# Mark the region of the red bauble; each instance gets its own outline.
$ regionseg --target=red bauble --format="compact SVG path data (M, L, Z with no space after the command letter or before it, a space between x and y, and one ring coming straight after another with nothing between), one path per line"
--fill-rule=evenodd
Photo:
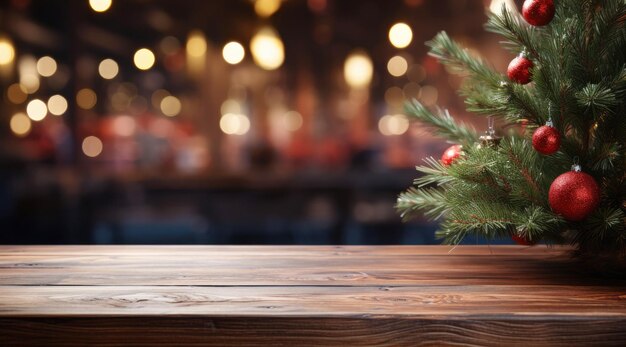
M553 0L526 0L523 5L522 10L522 14L525 20L530 24L534 26L542 26L546 25L551 22L554 16L555 12L555 8Z
M442 154L441 160L442 164L448 166L452 164L457 158L461 156L462 150L462 146L460 145L453 145L444 151L443 156Z
M583 172L575 171L571 171L562 174L555 179L552 183L549 190L549 204L553 211L570 221L580 221L584 219L595 210L600 201L600 189L593 177Z
M516 234L515 233L512 237L512 238L518 245L531 246L536 244L536 242L530 240L525 237L520 236Z
M533 135L532 140L532 144L535 150L540 153L545 155L549 155L557 152L560 146L561 140L561 136L557 129L549 125L545 125L536 129Z
M507 70L507 74L510 80L520 84L528 84L531 80L531 70L534 66L533 62L524 56L520 55L512 60L509 65Z

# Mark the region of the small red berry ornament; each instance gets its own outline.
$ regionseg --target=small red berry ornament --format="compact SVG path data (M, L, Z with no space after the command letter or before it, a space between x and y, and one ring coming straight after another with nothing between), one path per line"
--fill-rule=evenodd
M553 18L555 13L555 8L553 0L526 0L523 5L522 10L522 14L525 20L530 24L534 26L543 26L549 24Z
M525 237L515 234L512 237L512 238L518 245L531 246L535 245L537 243L534 241L530 240Z
M508 77L510 80L520 84L528 84L531 80L531 70L534 66L533 62L529 59L522 53L518 56L512 60L508 66L507 73Z
M441 158L441 161L443 165L448 166L452 164L457 158L461 156L462 152L462 146L460 145L454 145L445 150Z
M596 209L600 201L600 189L594 178L588 174L581 172L580 165L572 165L572 171L564 173L557 177L552 183L549 190L549 204L552 210L556 213L563 216L566 220L573 221L579 221L583 220Z
M549 121L545 125L538 128L535 131L532 138L532 144L535 150L540 153L545 155L549 155L557 152L560 147L561 140L561 136L558 130L554 128L551 120L547 120Z

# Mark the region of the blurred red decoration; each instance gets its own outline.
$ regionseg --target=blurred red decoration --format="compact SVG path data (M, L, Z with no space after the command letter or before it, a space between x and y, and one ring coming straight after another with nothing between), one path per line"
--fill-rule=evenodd
M507 70L507 74L510 80L520 84L528 84L531 80L531 70L534 65L532 61L527 58L523 55L519 55L519 56L513 59L510 63Z
M525 20L530 24L536 26L542 26L546 25L551 22L554 16L555 12L555 8L553 0L526 0L523 5L522 10L522 14Z
M452 164L457 158L461 156L462 152L462 146L460 145L453 145L444 151L443 156L442 154L441 160L442 164L448 166Z
M561 136L558 130L550 125L545 125L536 129L533 135L532 140L532 144L535 150L540 153L545 155L549 155L554 153L558 151L560 147L561 141Z

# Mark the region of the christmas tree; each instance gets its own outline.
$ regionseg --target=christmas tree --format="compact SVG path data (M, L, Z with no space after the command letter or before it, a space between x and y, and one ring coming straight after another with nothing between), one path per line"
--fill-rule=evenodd
M521 244L572 244L580 257L588 259L608 259L610 264L624 266L626 257L626 94L626 0L525 0L520 15L503 6L500 14L490 14L485 29L504 37L503 47L519 55L509 63L507 74L501 74L470 54L443 32L427 43L431 54L454 71L466 76L460 92L469 111L490 119L487 132L481 135L470 126L455 121L447 111L427 109L416 100L407 103L406 110L411 117L426 125L453 144L439 160L429 158L417 170L423 174L415 180L415 186L398 197L397 208L405 220L422 213L441 222L437 235L445 244L458 244L469 234L487 238L512 238ZM494 118L503 126L499 134L493 126Z

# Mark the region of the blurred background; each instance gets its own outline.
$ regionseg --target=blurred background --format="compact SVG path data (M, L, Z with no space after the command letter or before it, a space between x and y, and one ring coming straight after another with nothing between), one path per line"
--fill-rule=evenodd
M487 11L500 8L503 2L519 8L521 1L505 0L233 0L208 1L178 0L3 0L0 9L0 244L91 244L433 244L436 225L424 219L403 224L393 208L398 193L410 186L417 174L413 167L427 156L439 157L449 145L403 116L403 101L415 97L427 106L442 105L458 119L475 124L476 129L486 129L486 119L465 114L462 98L455 95L462 79L447 72L436 60L428 56L424 43L443 29L475 54L479 53L502 72L512 57L498 46L498 38L483 31Z

